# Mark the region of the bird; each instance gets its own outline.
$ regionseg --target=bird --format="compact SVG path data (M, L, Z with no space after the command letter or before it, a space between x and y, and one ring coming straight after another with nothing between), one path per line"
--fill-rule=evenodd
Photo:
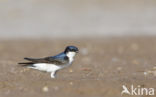
M20 64L23 66L34 69L42 71L50 72L51 74L51 78L55 78L56 77L56 73L57 71L62 69L71 65L74 60L74 58L77 52L78 54L79 50L76 46L67 46L64 51L64 52L58 54L54 56L52 56L41 58L31 58L25 57L24 59L28 61L28 62L17 63Z

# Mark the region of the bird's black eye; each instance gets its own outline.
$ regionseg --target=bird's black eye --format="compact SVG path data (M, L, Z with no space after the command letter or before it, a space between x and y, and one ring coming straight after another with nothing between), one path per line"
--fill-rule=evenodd
M73 49L69 49L69 51L75 51Z
M72 49L72 51L75 51L75 49Z

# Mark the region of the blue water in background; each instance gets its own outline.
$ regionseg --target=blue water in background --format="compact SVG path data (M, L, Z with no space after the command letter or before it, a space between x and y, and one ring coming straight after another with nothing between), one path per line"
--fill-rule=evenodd
M113 36L136 35L156 35L156 0L76 0L21 0L0 0L0 38L30 38L37 37L35 38L42 37L70 37L99 36Z

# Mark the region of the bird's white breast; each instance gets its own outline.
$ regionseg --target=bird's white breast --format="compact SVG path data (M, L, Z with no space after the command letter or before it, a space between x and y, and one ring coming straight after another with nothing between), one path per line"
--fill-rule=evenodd
M62 68L58 66L53 64L41 63L37 63L33 65L35 66L30 68L37 69L43 71L51 72L54 71L61 69Z
M69 60L70 65L73 61L74 59L74 56L77 54L74 52L68 52L67 55L69 59Z

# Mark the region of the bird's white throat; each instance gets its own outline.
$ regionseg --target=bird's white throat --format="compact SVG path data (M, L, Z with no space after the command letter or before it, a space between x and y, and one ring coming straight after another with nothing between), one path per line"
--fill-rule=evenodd
M74 59L74 56L77 54L74 52L68 52L66 55L68 56L70 64L71 63L72 63Z

